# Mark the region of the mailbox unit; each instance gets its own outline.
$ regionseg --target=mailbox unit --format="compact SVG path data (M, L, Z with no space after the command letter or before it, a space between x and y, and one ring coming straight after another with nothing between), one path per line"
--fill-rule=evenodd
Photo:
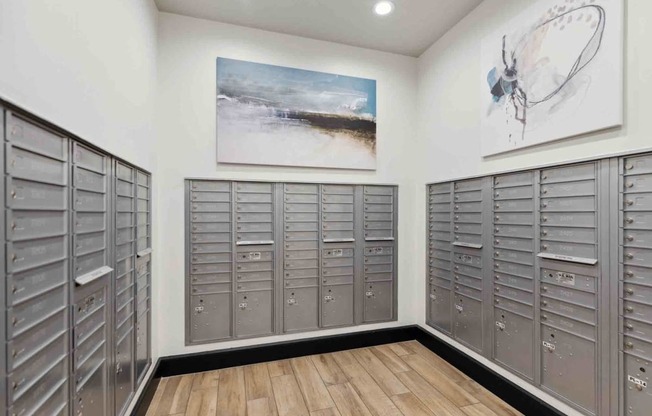
M188 179L186 183L187 234L186 238L187 304L186 342L191 345L229 339L254 337L396 320L397 262L397 186L333 184L254 182Z
M4 201L4 217L0 224L5 243L0 259L6 278L0 289L0 316L2 323L0 398L5 407L2 412L9 415L55 414L68 415L121 415L137 387L135 368L140 363L141 374L149 363L149 329L142 333L147 352L141 346L141 356L145 358L139 362L134 354L138 349L134 336L136 301L133 265L136 254L136 177L150 178L148 174L111 156L20 110L0 108L0 162L3 166L4 178L0 185ZM151 247L147 239L144 246Z
M427 323L473 349L527 381L566 402L587 415L647 415L652 404L652 394L649 386L652 357L652 154L637 154L572 164L428 185L428 240ZM474 340L459 328L469 304L474 308ZM492 237L485 242L483 235Z

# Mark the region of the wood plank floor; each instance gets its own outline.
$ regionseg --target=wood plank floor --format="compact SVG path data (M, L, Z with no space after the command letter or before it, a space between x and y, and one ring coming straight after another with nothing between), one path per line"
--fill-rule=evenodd
M400 343L225 369L162 379L146 416L395 416L517 416L521 414L416 341Z

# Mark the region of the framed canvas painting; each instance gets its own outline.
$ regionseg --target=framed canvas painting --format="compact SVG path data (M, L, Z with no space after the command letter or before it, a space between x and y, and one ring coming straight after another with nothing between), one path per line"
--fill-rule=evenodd
M372 80L230 59L217 58L217 157L219 163L224 163L374 170L376 166L376 82Z
M482 105L481 109L482 155L487 156L622 125L623 121L623 21L623 0L540 0L501 29L483 40L481 58Z

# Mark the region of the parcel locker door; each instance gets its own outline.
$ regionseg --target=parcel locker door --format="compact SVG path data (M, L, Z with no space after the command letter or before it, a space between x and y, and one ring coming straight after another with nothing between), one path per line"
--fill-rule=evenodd
M393 310L393 297L392 295L393 285L391 281L389 282L374 282L365 284L364 309L364 322L366 323L384 321L392 320Z
M225 293L191 296L190 309L190 333L191 339L195 342L207 342L229 338L231 337L232 296L230 292Z
M447 333L452 333L452 318L451 314L452 310L451 295L451 290L434 285L430 285L429 292L429 304L430 312L429 317L430 323L439 329Z
M140 383L146 371L149 361L150 340L149 337L149 318L150 310L148 308L138 316L136 320L136 348L135 355L136 363L135 367L136 375L136 382Z
M238 292L236 295L236 313L236 335L239 337L248 337L265 335L273 333L273 290L258 291Z
M115 350L115 408L118 415L122 414L129 402L134 387L133 380L133 349L134 345L133 332L133 327L123 334L120 334L121 338L117 339Z
M650 372L652 372L652 365L650 360L627 354L623 354L624 369L623 380L624 386L623 403L625 415L638 416L648 416L652 407L652 389Z
M285 290L284 323L285 332L294 331L302 331L314 329L318 327L319 309L319 289L316 285L312 287L299 287Z
M519 374L531 380L534 373L534 324L533 320L514 313L499 309L494 309L495 320L494 353L494 359Z
M453 317L454 325L454 334L457 339L472 348L478 351L482 351L483 329L483 325L482 302L462 295L455 295L455 300Z
M352 285L326 286L322 286L322 327L332 327L350 325L354 324L354 311L353 307L354 303L354 286Z

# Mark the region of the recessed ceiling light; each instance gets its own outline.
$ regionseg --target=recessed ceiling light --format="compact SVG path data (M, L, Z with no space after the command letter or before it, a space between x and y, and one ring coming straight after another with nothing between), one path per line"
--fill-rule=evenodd
M391 1L380 1L376 3L374 7L374 11L377 15L384 16L391 14L394 10L395 7L393 2Z

